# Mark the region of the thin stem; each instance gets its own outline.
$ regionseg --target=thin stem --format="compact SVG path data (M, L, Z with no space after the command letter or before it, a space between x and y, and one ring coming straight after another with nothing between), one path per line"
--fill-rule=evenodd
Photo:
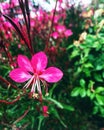
M53 29L54 22L54 18L56 13L56 11L58 0L56 0L54 11L51 23L50 31L49 32L48 41L49 41L51 33Z
M11 101L1 100L0 99L0 103L9 104L13 104L19 100L20 98L20 96L17 96L17 98L10 102Z
M30 26L30 11L29 11L29 3L28 3L28 0L25 0L25 4L26 4L26 12L27 12L27 17L28 17L28 29L29 29L29 33L31 29L30 29L31 26ZM30 34L30 33L29 34Z
M29 1L25 0L25 4L24 5L23 0L18 0L20 5L20 7L22 11L24 19L26 26L26 28L29 40L30 41L29 46L30 49L32 54L34 54L32 44L30 33L30 15L29 11L28 2ZM28 16L28 21L27 19ZM27 13L27 17L26 15Z
M27 27L28 27L28 23L26 18L25 7L23 1L24 0L18 0L19 2L19 4L23 14L26 26Z
M39 120L38 130L41 130L41 125L44 118L42 117L40 117Z
M13 124L15 124L22 120L28 113L30 109L30 107L28 107L28 108L24 113L24 114L17 119Z
M50 37L50 35L52 31L54 22L54 18L56 13L56 11L58 0L56 0L55 8L54 11L51 24L49 35L49 39Z
M16 89L17 89L19 88L9 82L1 76L0 75L0 80L4 82L5 82L6 85L11 86Z

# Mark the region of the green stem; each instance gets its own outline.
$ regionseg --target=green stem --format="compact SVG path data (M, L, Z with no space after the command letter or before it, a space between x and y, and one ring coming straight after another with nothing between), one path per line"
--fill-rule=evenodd
M41 117L40 116L39 121L38 130L41 130L41 124L44 118L43 116L43 118Z

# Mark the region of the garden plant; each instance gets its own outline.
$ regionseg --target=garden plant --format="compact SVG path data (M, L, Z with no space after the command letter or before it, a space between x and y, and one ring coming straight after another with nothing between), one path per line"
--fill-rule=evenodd
M104 124L104 6L103 1L95 1L93 0L91 5L87 5L85 6L80 4L76 6L75 3L72 3L68 0L53 0L55 4L53 9L49 11L36 4L35 1L23 0L10 0L8 2L4 1L0 1L0 130L70 130L103 130Z

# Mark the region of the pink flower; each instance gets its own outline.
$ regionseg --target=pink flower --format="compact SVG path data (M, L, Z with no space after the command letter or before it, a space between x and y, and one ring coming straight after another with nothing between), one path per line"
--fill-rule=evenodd
M64 34L66 38L72 35L73 34L71 30L69 29L67 29L64 33Z
M55 39L57 39L59 36L58 32L54 32L50 35Z
M56 27L56 31L60 32L58 33L63 33L66 29L67 28L63 25L57 25Z
M47 65L48 62L46 54L43 52L39 52L34 55L33 55L31 60L29 60L26 56L22 55L19 55L17 59L18 65L20 67L13 70L9 73L10 78L16 82L21 83L25 82L26 80L27 82L24 87L24 88L28 88L31 84L32 85L31 92L34 93L35 93L35 92L37 88L38 93L41 94L42 92L41 93L41 88L40 83L42 82L44 86L45 81L49 83L53 83L59 81L63 76L63 74L61 70L55 67L50 67L46 69L45 69Z

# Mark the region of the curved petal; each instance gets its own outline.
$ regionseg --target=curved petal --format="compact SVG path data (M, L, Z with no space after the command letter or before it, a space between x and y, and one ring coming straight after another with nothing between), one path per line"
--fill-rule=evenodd
M36 72L37 72L41 71L45 69L47 65L47 57L45 53L41 51L41 52L36 53L32 58L31 62L33 67Z
M42 74L43 75L38 76L41 78L45 80L50 83L58 82L63 76L63 72L59 69L55 67L50 67L46 69Z
M20 83L24 82L28 80L33 76L31 75L27 72L21 69L22 68L18 68L13 70L9 73L10 78L16 82Z
M17 61L20 68L22 68L27 71L32 72L33 72L33 69L31 63L27 57L23 55L18 55Z

